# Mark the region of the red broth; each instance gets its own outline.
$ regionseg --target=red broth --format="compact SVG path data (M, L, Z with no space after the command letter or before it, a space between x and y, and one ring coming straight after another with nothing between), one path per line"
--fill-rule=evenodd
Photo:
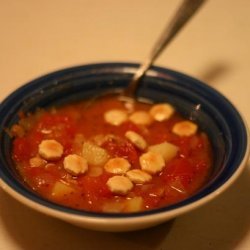
M164 112L157 118L152 111L152 105L139 103L128 105L114 98L104 98L90 104L86 101L70 104L60 107L54 107L47 110L38 110L32 114L20 115L20 121L11 128L11 133L13 137L13 150L12 154L18 170L26 183L36 192L46 199L65 206L81 210L100 212L115 212L120 213L144 211L174 204L187 198L199 190L206 181L211 170L212 160L212 154L211 145L207 135L199 129L197 125L189 121L185 128L176 126L186 120L175 110L166 118ZM41 143L48 140L58 143L60 147L55 146L59 155L55 156ZM81 164L75 160L66 162L65 158L70 155L80 156ZM136 111L144 111L144 116L135 115ZM109 161L115 158L124 159L116 163ZM108 113L115 110L123 111L123 113ZM139 170L139 174L135 175L134 171L128 172L135 169ZM114 176L119 176L118 182L114 182ZM154 157L149 156L148 152L153 152ZM125 184L119 177L125 178ZM158 150L152 150L152 146ZM188 129L187 133L183 130Z

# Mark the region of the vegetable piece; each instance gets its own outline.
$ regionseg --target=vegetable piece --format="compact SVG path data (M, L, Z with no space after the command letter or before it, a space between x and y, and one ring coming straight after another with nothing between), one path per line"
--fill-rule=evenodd
M57 198L64 197L62 196L68 195L74 192L74 189L71 187L59 181L57 181L54 186L51 193L52 195L53 196Z
M162 155L165 161L166 162L167 162L174 158L177 154L179 150L179 148L173 144L167 142L163 142L163 143L153 145L149 147L148 146L148 151L158 153Z
M173 159L173 161L169 162L168 166L164 169L162 173L162 177L166 182L170 183L174 178L174 180L179 179L181 183L185 189L189 188L195 178L196 172L194 167L191 163L187 158L175 158L177 159Z
M190 121L181 121L183 122L179 122L174 125L172 129L172 132L177 135L182 136L189 136L193 135L197 132L198 126L194 123Z
M16 161L20 161L29 160L32 154L31 155L32 149L31 144L29 139L25 137L16 137L13 144L13 157Z
M88 141L83 144L82 153L83 157L86 159L89 164L94 165L103 165L108 161L109 157L109 155L106 150L100 147L93 143Z
M161 104L157 104L152 107L149 112L150 114L154 119L155 120L160 122L166 120L167 120L173 115L174 111L174 109L172 105L165 103Z
M149 152L142 154L139 159L142 170L143 170L151 174L155 174L159 172L164 168L165 164L165 162L163 157L161 154L154 152Z
M78 177L78 181L79 185L80 186L82 191L89 197L100 199L101 198L108 198L113 197L113 195L106 184L108 180L110 177L111 176L104 172L102 175L96 176L83 175ZM91 165L90 169L92 167Z
M130 180L130 179L124 176L114 176L110 178L109 178L107 182L107 185L109 189L112 193L121 195L125 195L133 188L133 184Z
M126 138L130 141L138 148L142 150L144 150L147 146L147 144L144 138L140 135L133 131L127 131L125 135Z
M124 202L114 201L111 202L110 200L109 202L107 202L103 204L103 208L102 211L108 213L121 213L123 210L125 205Z
M106 149L109 154L113 157L121 157L127 159L132 165L138 164L138 157L139 159L138 153L134 145L129 141L123 138L119 137L113 137L106 141L102 146L102 147Z
M125 205L126 212L136 212L141 211L143 205L143 201L142 197L134 197L130 199L127 199L126 202L126 207Z
M71 154L65 157L63 162L64 168L67 172L75 176L77 176L81 174L84 174L88 169L88 165L86 159L78 155L74 154Z
M56 160L60 159L63 153L63 147L60 143L55 140L51 139L52 140L43 140L39 145L39 152L40 156L47 160Z
M109 160L108 161L104 166L104 168L107 172L115 174L123 174L127 172L130 169L131 165L126 159L120 157L116 157Z

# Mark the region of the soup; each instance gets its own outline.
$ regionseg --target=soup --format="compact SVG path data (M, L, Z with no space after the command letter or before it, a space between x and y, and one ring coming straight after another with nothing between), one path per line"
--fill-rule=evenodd
M177 203L189 197L200 189L206 181L210 172L213 159L211 145L208 137L205 132L200 130L197 124L181 116L172 105L165 103L151 105L137 102L133 103L122 101L111 97L98 99L94 102L84 101L69 104L59 107L38 110L31 114L20 114L20 121L11 127L10 132L13 137L13 147L12 156L23 179L34 192L53 202L79 210L110 213L125 213L149 210Z

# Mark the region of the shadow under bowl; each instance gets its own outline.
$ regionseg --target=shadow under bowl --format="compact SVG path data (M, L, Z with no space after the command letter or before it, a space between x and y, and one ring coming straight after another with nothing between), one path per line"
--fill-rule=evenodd
M35 111L38 107L44 108L63 104L92 97L113 89L121 89L126 87L138 65L129 63L101 63L70 68L55 72L36 79L22 86L7 97L0 105L0 184L5 191L21 202L41 212L85 228L104 231L127 231L145 228L162 223L202 205L216 197L232 184L242 171L247 160L249 152L248 130L241 116L234 106L222 95L212 88L200 81L178 72L158 67L152 67L142 81L136 95L158 102L169 102L185 117L198 123L200 128L207 133L212 143L214 158L213 170L207 183L197 192L189 198L174 205L144 212L124 214L100 213L80 211L62 206L46 200L39 196L26 186L16 170L11 153L12 142L6 130L18 121L20 111L25 113Z

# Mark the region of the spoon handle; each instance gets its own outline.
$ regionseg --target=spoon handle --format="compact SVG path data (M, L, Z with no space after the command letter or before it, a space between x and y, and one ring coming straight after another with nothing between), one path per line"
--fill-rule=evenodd
M198 9L206 0L184 0L181 6L180 6L172 20L165 29L162 34L159 38L148 57L143 64L140 65L140 66L134 75L133 78L124 92L125 96L134 97L137 86L140 80L144 75L145 73L158 57L163 50L193 15Z

